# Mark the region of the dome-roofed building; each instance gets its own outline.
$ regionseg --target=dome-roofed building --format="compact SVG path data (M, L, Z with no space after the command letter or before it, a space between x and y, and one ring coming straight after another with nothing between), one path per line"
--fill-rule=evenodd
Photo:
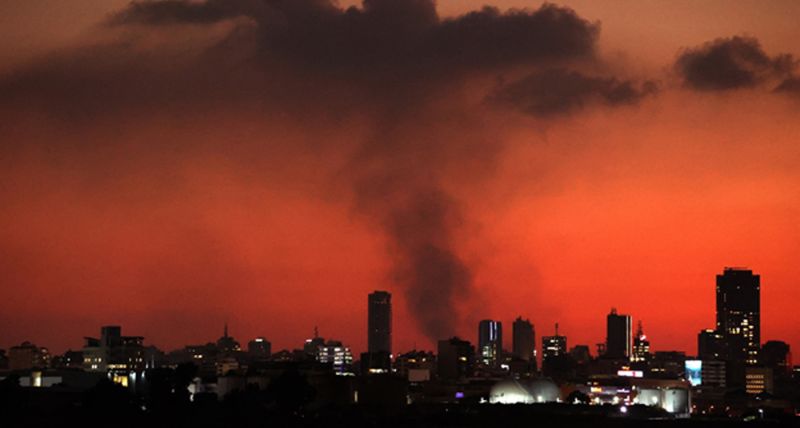
M504 379L493 385L490 391L489 400L490 403L507 404L530 403L534 403L534 398L526 386L515 379Z
M560 391L556 384L550 380L546 379L537 379L530 381L521 381L514 379L504 379L493 385L490 391L489 398L489 403L506 404L524 404L554 402L558 401L560 395Z
M559 401L560 395L560 391L557 385L552 381L548 379L535 379L529 382L529 390L535 402L539 403Z

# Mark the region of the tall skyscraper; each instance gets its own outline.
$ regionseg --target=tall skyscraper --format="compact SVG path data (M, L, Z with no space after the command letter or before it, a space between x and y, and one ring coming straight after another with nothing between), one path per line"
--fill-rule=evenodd
M618 314L616 309L613 307L607 317L607 327L606 350L605 357L617 359L630 358L632 354L632 335L631 316Z
M716 330L722 335L722 350L724 359L734 363L757 364L760 344L760 275L754 275L751 270L740 268L726 267L721 275L716 275Z
M479 322L478 336L479 354L480 362L486 365L493 366L497 365L500 359L502 351L502 322L491 320L483 320Z
M378 353L383 352L391 354L392 350L391 341L391 293L384 291L376 291L368 295L368 353Z
M646 336L643 332L642 324L639 320L637 327L637 331L634 337L633 351L631 357L631 362L644 362L649 360L650 356L650 342L648 341Z
M512 346L512 351L515 357L519 358L526 361L535 361L536 357L535 342L535 331L533 326L528 319L523 319L519 317L513 322L512 329L512 336L513 341Z

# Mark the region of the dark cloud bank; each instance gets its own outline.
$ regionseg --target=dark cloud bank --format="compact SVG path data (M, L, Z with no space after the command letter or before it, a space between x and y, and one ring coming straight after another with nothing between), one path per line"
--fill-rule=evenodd
M675 67L685 86L691 89L702 91L719 91L766 86L770 86L779 92L789 91L796 86L797 78L792 76L797 67L797 62L790 54L769 55L764 51L757 39L750 37L735 36L728 38L720 38L693 48L685 49L676 60Z
M451 19L438 17L433 0L364 0L362 7L343 9L327 0L135 1L108 19L107 30L124 30L118 41L55 54L0 81L0 89L6 96L2 108L43 111L52 117L85 123L161 109L179 110L186 107L233 110L260 106L270 113L289 114L310 128L334 112L353 112L369 118L370 133L339 176L354 189L355 208L387 236L395 269L394 275L423 331L433 340L455 333L460 299L468 299L474 287L473 273L456 248L467 218L461 205L446 184L449 171L463 169L489 170L503 143L482 117L481 110L460 104L465 84L523 71L523 77L490 90L479 104L509 107L540 118L569 113L590 105L614 106L634 103L657 90L653 82L638 83L576 70L593 70L599 26L576 15L572 10L547 4L535 10L500 11L489 7ZM698 88L722 88L753 84L767 74L780 71L784 59L771 59L744 39L688 50L678 62L688 84ZM192 55L141 48L130 35L164 34L223 24L231 25L226 37Z

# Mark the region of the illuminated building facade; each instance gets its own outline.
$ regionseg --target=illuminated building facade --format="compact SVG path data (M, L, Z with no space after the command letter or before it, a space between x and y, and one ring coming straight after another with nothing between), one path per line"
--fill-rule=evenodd
M121 326L103 326L101 330L100 338L85 337L85 345L83 349L83 364L84 370L94 372L107 372L115 379L125 377L134 372L142 372L146 366L144 355L143 336L121 336ZM126 382L121 382L127 386Z
M483 320L479 322L478 335L478 349L480 362L487 366L496 366L500 358L502 351L502 322L491 320Z
M725 268L722 274L716 276L716 311L717 331L722 335L722 347L723 359L736 363L743 362L749 365L757 365L760 343L760 275L754 275L751 270L739 268Z
M644 334L641 321L638 322L636 333L634 337L631 359L632 362L647 362L650 358L650 343L647 339L646 335Z
M556 357L567 353L567 338L558 334L558 324L555 325L555 335L551 336L542 336L542 356L543 360L547 360L549 358Z
M325 344L318 347L316 360L321 363L326 364L331 364L334 371L337 375L352 375L354 374L352 370L353 356L349 347L345 346L340 341L328 340Z
M773 381L773 373L772 369L764 367L747 367L745 370L745 389L748 394L757 395L765 392L771 394L774 392Z
M629 359L632 355L632 339L631 335L632 331L631 318L629 315L624 315L618 314L616 309L612 308L610 313L607 316L606 352L604 356L607 358L620 359Z

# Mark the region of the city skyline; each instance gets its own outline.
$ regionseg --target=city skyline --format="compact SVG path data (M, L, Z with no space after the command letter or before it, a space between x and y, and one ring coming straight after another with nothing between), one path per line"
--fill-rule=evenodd
M307 391L303 403L322 402L364 410L359 404L405 407L416 404L470 406L490 404L558 404L567 416L594 408L607 416L625 417L630 405L637 409L633 419L715 418L753 420L752 413L787 419L800 415L790 407L798 399L800 367L793 364L790 344L777 340L760 343L760 275L742 267L726 267L716 277L716 328L698 332L697 353L652 350L639 321L634 335L631 316L612 308L606 316L606 337L593 356L587 344L575 344L554 324L553 334L541 337L541 364L536 359L534 325L519 315L512 324L512 350L503 346L502 321L487 319L479 321L475 342L455 336L438 340L435 352L416 349L391 355L391 293L379 289L367 295L367 325L363 331L371 348L357 359L346 342L321 336L317 327L301 348L285 349L272 353L270 341L261 336L249 341L245 350L230 332L227 321L217 342L189 345L169 351L145 344L144 336L125 336L121 325L101 325L99 337L85 336L83 348L57 355L28 341L0 352L0 379L5 391L43 390L47 396L52 391L67 391L72 400L112 384L125 397L155 401L154 389L165 379L183 379L184 385L170 390L179 401L198 402L197 409L219 400L232 400L244 393L261 402L282 402L283 395L269 395L290 376L295 377L294 391ZM152 416L146 405L136 409Z
M392 316L392 295L389 291L376 290L368 293L368 301L364 311L367 334L358 334L358 332L339 332L331 331L323 332L322 337L344 338L343 343L353 350L354 355L369 351L367 344L371 335L381 336L388 333L388 343L391 351L392 346L391 332L395 328ZM602 326L603 336L586 340L571 339L566 348L566 352L576 345L587 345L592 355L596 357L601 355L594 348L594 344L601 343L608 345L612 328L615 333L613 341L617 346L624 346L626 339L619 336L627 328L627 348L622 355L612 351L608 356L630 358L633 354L637 336L633 328L634 320L640 329L642 320L629 314L618 314L617 309L612 307L610 314L605 315L606 322L601 322L600 317L595 324ZM456 337L471 343L477 351L476 358L490 358L482 354L487 351L481 344L481 336L486 333L486 340L502 331L502 323L513 325L521 320L522 315L497 317L493 320L484 319L476 323L478 335L452 333L439 340L444 340L451 337ZM254 336L232 334L231 337L237 337L244 342L258 339L270 341L272 351L301 349L303 344L320 335L319 325L315 324L311 333L285 345L275 345L268 334L258 333ZM693 347L684 349L678 348L656 347L648 346L649 352L664 351L679 351L702 358L702 345L699 341L703 333L714 334L714 329L701 328L694 332L685 332L690 336ZM534 341L534 349L540 364L543 357L544 341L555 335L566 337L571 337L556 320L556 328L561 330L554 334L548 332L546 326L538 328L536 323L531 323L533 330L544 328L540 342ZM0 349L8 349L21 343L28 342L49 349L52 354L81 349L80 345L69 346L63 349L49 347L45 342L30 338L18 342L6 344L0 343ZM156 346L165 351L181 348L191 343L203 344L217 341L216 336L212 335L204 339L176 343L171 346L162 346L150 340L145 343L149 346ZM734 267L725 266L722 274L716 274L716 291L721 282L728 274L737 272L752 273L749 269L740 266ZM504 339L501 332L498 336L502 351L514 354L513 335L509 335ZM714 313L718 320L726 313L726 306L719 306L722 298L717 290L715 293L716 308ZM419 347L416 343L411 347L401 349L391 355L413 351L434 350L437 346ZM223 338L227 338L229 325L228 318L225 317ZM116 328L126 323L110 322L101 325ZM363 339L364 349L352 345L359 343L358 336ZM760 341L765 343L771 340L787 340L778 336ZM755 275L759 295L760 293L760 275ZM372 322L383 328L379 331L373 332ZM756 324L760 340L760 312ZM724 352L717 351L708 355L724 355ZM376 319L369 318L374 307ZM721 321L717 321L717 328L721 328ZM146 333L137 338L150 337ZM583 335L577 335L573 337L588 338ZM717 347L721 345L712 344L706 346ZM384 326L388 317L388 329ZM387 342L379 342L381 348ZM587 330L586 326L578 329ZM745 300L740 304L748 304ZM351 341L348 337L357 339ZM755 302L757 308L760 303ZM475 314L476 319L481 317Z

